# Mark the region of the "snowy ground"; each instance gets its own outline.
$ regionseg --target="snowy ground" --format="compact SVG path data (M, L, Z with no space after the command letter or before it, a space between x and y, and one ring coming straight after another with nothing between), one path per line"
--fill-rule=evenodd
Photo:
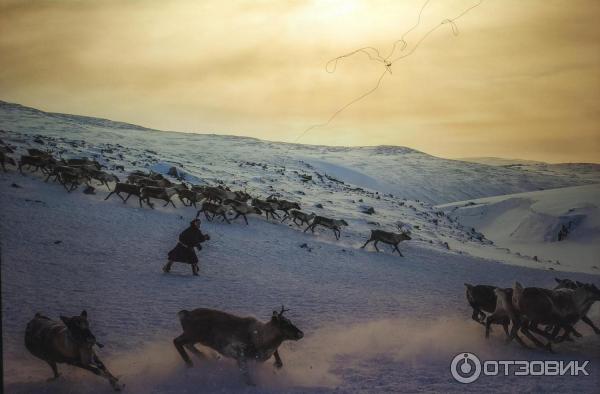
M600 206L600 184L590 185L548 190L485 198L437 206L465 226L473 227L494 242L497 246L505 248L520 255L537 256L539 260L553 260L562 266L563 270L600 273Z
M499 328L487 342L481 326L470 320L463 282L510 286L516 279L527 286L553 287L555 275L598 284L598 275L562 271L587 271L510 253L430 205L468 198L592 183L568 176L529 174L522 171L444 160L404 148L337 148L292 146L242 138L157 132L102 120L51 114L5 104L0 109L0 138L23 152L24 147L52 148L65 156L95 156L119 176L139 167L164 171L172 163L185 171L193 183L220 181L263 197L275 192L301 203L305 210L348 220L339 242L326 230L306 234L294 226L251 216L249 225L203 222L202 228L213 236L201 253L201 277L191 277L188 266L179 265L167 276L160 269L170 248L196 210L188 208L139 208L134 200L125 205L118 198L102 201L107 193L101 186L92 197L78 190L68 195L60 185L44 182L39 174L0 174L0 229L2 253L3 348L5 392L31 393L111 392L108 384L94 376L63 366L63 378L46 384L50 369L23 349L23 331L28 320L39 311L56 318L61 314L73 315L87 308L95 335L107 346L100 353L111 370L127 385L127 392L351 392L480 391L593 392L600 383L600 341L587 326L578 325L585 338L556 346L556 355L504 344ZM265 319L282 304L291 309L288 316L307 335L301 341L282 345L283 370L275 372L270 361L253 369L258 387L246 387L234 363L215 357L190 369L185 368L170 341L181 332L175 313L184 308L210 307ZM448 368L455 353L471 351L486 359L528 359L591 360L589 377L484 377L469 386L454 382ZM404 258L388 251L360 250L371 228L395 230L400 226L412 229L413 240L400 245ZM600 305L596 304L588 316L597 323L600 318ZM494 179L488 184L468 181L475 173L478 179ZM362 214L364 207L374 207L375 215ZM305 183L299 175L313 176ZM434 178L446 180L436 187ZM38 135L43 145L31 141ZM126 172L114 170L122 164Z

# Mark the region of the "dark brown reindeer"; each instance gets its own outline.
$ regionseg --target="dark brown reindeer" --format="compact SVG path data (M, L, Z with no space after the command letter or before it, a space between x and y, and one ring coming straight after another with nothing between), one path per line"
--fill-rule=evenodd
M89 182L90 178L81 173L64 172L59 175L59 182L69 193L76 189L80 185L84 183Z
M557 285L555 288L555 290L563 288L574 289L578 287L586 286L585 284L577 281L573 281L569 279L561 279L555 278ZM589 303L582 311L582 315L581 320L585 323L589 325L594 330L595 334L600 335L600 329L594 325L593 321L586 315L593 304L594 303Z
M488 339L491 328L491 324L497 324L502 325L508 341L512 340L509 330L511 319L515 317L514 312L510 304L510 298L512 295L512 289L508 288L504 289L489 285L472 285L465 282L466 290L466 297L469 304L473 309L472 319L478 323L484 325L486 329L485 335ZM502 290L508 294L509 304L507 305L506 298L497 298L498 290ZM517 335L515 339L524 346L527 347L523 342L521 338Z
M96 171L90 171L89 174L90 178L98 181L102 183L101 184L106 186L109 191L111 190L110 187L109 182L113 182L118 183L120 182L119 178L116 175L99 170L94 170Z
M289 215L289 210L293 209L297 210L301 209L300 205L296 202L289 201L281 199L278 199L271 195L271 196L267 197L266 201L269 202L274 203L277 205L277 209L282 211L285 212L286 216Z
M248 372L247 361L265 362L274 355L276 368L281 368L283 364L277 348L286 340L300 340L305 335L288 318L283 315L286 310L282 307L280 311L273 311L270 321L263 323L252 317L239 317L225 312L201 308L190 311L182 310L178 315L184 332L173 341L178 352L189 367L193 365L185 349L189 350L202 359L205 355L193 345L197 343L210 348L224 356L235 359L248 384L253 384Z
M133 172L128 175L126 179L127 183L133 184L137 184L137 181L141 179L151 179L146 175L148 174L137 172Z
M34 148L29 148L27 149L28 155L33 156L46 157L50 157L52 156L52 152L48 150L49 151L46 151Z
M500 289L503 294L499 293L499 289L493 290L497 295L498 303L493 314L489 315L486 320L486 338L489 334L489 327L491 323L503 324L503 322L510 320L515 321L516 318L519 321L514 305L511 312L513 289ZM557 338L561 326L547 325L545 331L541 331L537 324L529 323L528 330L540 335L552 342L560 342L566 340L571 340L568 335L572 333L577 336L581 336L572 326L570 333L565 331L565 335ZM555 278L557 285L553 290L566 289L575 289L578 287L585 286L585 284L567 279L561 279ZM592 327L597 335L600 331L587 316L586 316L594 301L586 303L581 312L581 320ZM501 296L508 298L511 303L509 306L508 301L502 301L502 305L500 305L501 300ZM515 296L515 303L517 298L519 297ZM518 342L525 346L521 341Z
M523 288L517 281L513 287L512 304L519 318L517 322L513 322L513 327L510 335L514 337L519 329L536 345L552 351L551 343L565 341L571 333L577 337L581 336L573 327L582 317L592 303L600 300L600 291L595 285L585 284L575 289L566 289L552 290L534 287ZM550 335L538 329L539 325L553 326L554 331ZM546 345L533 335L531 331L548 338ZM564 329L564 333L559 339L555 338L560 328Z
M56 164L56 160L50 156L34 156L22 155L19 161L18 166L19 172L23 172L22 170L24 166L30 167L34 167L33 173L40 170L44 173L46 173L50 167Z
M65 161L68 166L89 166L97 170L101 170L102 166L100 163L94 160L91 160L87 158L71 158L73 159L68 159Z
M54 177L54 180L59 182L69 193L75 189L81 184L85 182L89 182L90 178L87 174L84 169L78 167L74 167L61 165L57 165L52 168L45 180L46 183L51 177Z
M193 206L194 208L198 208L196 204L202 200L203 199L203 195L193 190L179 190L178 195L179 200L181 201L184 206ZM187 199L187 204L186 202Z
M142 201L146 201L147 205L154 209L154 205L150 202L150 198L159 199L165 201L164 207L171 203L175 209L176 207L171 197L178 193L175 188L167 188L161 187L147 186L147 187L141 187L139 200L140 202L140 206L142 205Z
M206 201L202 205L200 210L198 210L196 217L198 217L202 211L203 212L207 220L211 221L217 216L221 217L223 222L224 221L230 224L229 218L228 220L227 216L228 206L216 204ZM212 217L209 216L209 213L211 213Z
M236 214L232 220L234 220L241 216L242 216L247 226L248 225L247 214L256 214L261 215L262 211L258 208L251 206L247 205L245 202L241 202L233 200L225 200L225 204L228 204L231 208Z
M203 194L209 202L217 202L221 204L226 200L234 200L244 202L251 198L246 192L238 191L232 191L221 186L217 187L208 186L203 188Z
M340 236L340 230L341 226L348 226L348 224L345 220L341 219L340 220L328 218L321 216L315 216L312 222L304 231L305 232L310 229L313 234L314 232L314 228L318 225L331 229L334 232L335 238L339 240Z
M109 193L105 199L106 201L111 195L115 194L122 199L125 204L132 194L140 198L141 194L141 187L137 185L133 184L125 183L116 183L114 190ZM120 193L126 193L128 197L124 198ZM141 200L140 202L140 207L142 207Z
M273 202L269 202L261 200L257 198L253 198L251 201L252 206L259 209L263 212L264 212L268 221L269 217L269 213L270 214L272 218L276 218L278 219L281 217L275 212L278 208L277 204Z
M503 326L507 339L507 343L511 341L513 337L508 330L508 325L512 322L514 326L520 324L520 319L516 310L512 304L512 289L508 288L504 289L500 288L495 288L493 292L496 298L496 306L494 311L486 319L485 324L486 328L485 337L489 339L489 335L491 328L491 324L500 324ZM514 339L525 348L529 348L523 341L515 331L514 335Z
M166 179L158 179L158 180L147 178L139 178L135 183L141 186L149 187L166 188L172 187L174 184L168 180Z
M301 226L305 224L310 225L311 220L317 215L313 214L315 213L307 214L298 210L291 210L290 212L285 215L281 221L282 223L286 221L287 219L292 218L292 220L297 226ZM300 221L300 223L297 222Z
M385 243L393 246L392 252L397 251L401 257L403 255L398 247L399 243L406 240L412 240L409 234L405 232L399 233L388 232L381 230L371 230L371 234L369 239L366 242L361 248L366 248L367 244L374 241L374 247L378 252L377 243L380 242Z
M465 282L466 292L466 297L469 304L473 308L472 319L477 322L484 325L488 314L492 314L495 310L497 301L494 291L497 287L489 285L472 285Z
M7 172L5 165L8 164L13 165L11 166L16 166L16 163L14 159L9 156L8 156L4 153L6 152L0 151L0 164L2 168L3 172Z
M61 316L62 324L38 313L27 325L25 333L25 346L34 356L48 363L54 373L52 380L59 377L57 363L64 363L87 370L108 380L114 390L120 391L122 387L118 382L118 378L112 375L95 353L93 346L97 345L102 348L90 330L86 310L78 316L69 317Z
M222 187L218 187L208 186L204 188L203 194L209 202L214 202L221 203L227 199L236 199L235 193L225 189Z

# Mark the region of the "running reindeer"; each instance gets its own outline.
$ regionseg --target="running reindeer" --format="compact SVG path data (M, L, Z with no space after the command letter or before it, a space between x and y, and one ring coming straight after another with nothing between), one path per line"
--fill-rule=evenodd
M511 334L513 338L519 330L537 346L552 351L551 344L555 342L561 342L568 339L571 333L577 337L582 337L573 327L587 312L593 303L600 300L600 291L594 284L584 284L574 289L566 288L555 290L534 287L524 288L517 281L513 287L511 303L517 317L513 323ZM552 328L552 333L548 333L538 329L539 324ZM535 337L532 332L542 336L549 340L545 344ZM557 338L557 334L562 327L564 334Z
M125 204L132 194L139 198L141 195L141 187L135 184L123 183L116 183L114 190L109 193L105 199L106 200L111 197L111 195L115 194L123 200ZM123 198L120 193L124 193L127 194L127 198ZM142 204L140 200L140 207L142 207Z
M379 253L379 249L377 247L377 243L380 242L388 244L393 246L392 252L397 251L401 257L403 255L398 247L399 243L406 240L412 240L409 234L405 232L399 233L388 232L381 230L371 230L371 235L370 237L361 248L365 248L369 243L374 241L374 247Z
M182 310L178 314L184 333L173 340L174 345L185 362L190 368L193 364L185 350L185 348L201 359L206 356L193 345L197 343L215 350L223 356L235 359L246 380L247 384L254 385L248 372L247 361L252 360L264 362L273 356L275 357L275 366L280 369L283 365L278 349L284 340L300 340L305 335L288 318L283 315L286 310L282 307L280 311L273 311L270 321L263 323L252 317L240 317L221 311L201 308L190 311Z
M339 240L340 236L340 230L341 226L348 226L348 224L345 220L341 219L340 220L327 218L322 216L315 216L312 222L304 231L305 232L310 229L313 234L314 230L317 224L330 229L334 232L335 239Z
M53 372L53 380L59 377L57 363L64 363L87 370L108 380L114 390L120 391L122 387L118 382L118 378L112 375L95 353L93 346L102 347L90 330L86 310L78 316L69 317L61 316L62 324L38 313L27 325L25 333L25 346L34 356L48 363Z
M242 202L234 200L228 200L230 199L224 201L224 204L229 206L236 214L232 220L234 220L241 216L242 216L247 226L248 225L247 214L256 214L261 215L262 211L258 208L251 206L247 205L246 202Z
M282 223L289 219L290 218L292 218L292 220L297 226L301 226L305 224L310 225L311 220L317 215L313 214L315 213L307 214L298 210L291 210L290 212L285 215L281 221ZM297 222L299 221L300 223Z

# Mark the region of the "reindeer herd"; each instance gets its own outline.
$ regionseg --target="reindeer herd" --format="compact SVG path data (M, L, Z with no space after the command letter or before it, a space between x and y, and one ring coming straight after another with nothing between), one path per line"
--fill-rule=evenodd
M577 337L583 336L573 327L580 320L591 326L596 334L600 335L600 329L596 327L587 315L593 303L600 300L600 291L596 285L565 279L556 278L557 286L553 289L549 289L534 287L524 287L517 281L512 288L503 288L487 285L473 285L465 283L466 289L466 297L473 310L472 319L485 326L485 335L488 339L492 324L502 325L508 342L514 339L524 347L528 347L519 335L519 331L536 346L552 351L552 344L567 341L572 341L571 334Z
M253 197L245 191L233 191L219 182L216 186L190 184L182 182L174 183L161 174L136 170L130 173L123 183L116 175L102 170L103 166L99 162L85 158L71 159L56 159L51 152L32 148L27 150L28 155L22 155L17 164L8 154L14 152L7 145L0 148L2 166L5 171L4 163L17 165L20 172L28 169L34 172L39 171L46 176L45 182L51 181L58 182L70 193L85 184L89 187L94 179L110 191L105 200L116 194L125 204L132 195L137 198L140 207L147 206L154 209L154 204L151 199L163 201L163 206L171 205L176 208L174 200L176 196L184 206L199 208L196 217L203 213L208 222L218 218L223 222L230 223L241 217L248 226L248 214L265 215L266 219L277 220L283 223L290 219L297 226L306 226L304 232L310 231L314 233L315 228L319 226L332 230L336 240L340 239L342 227L349 225L345 220L329 218L311 213L303 212L299 203L278 198L272 195L264 199ZM370 238L361 248L365 248L368 243L373 242L376 250L378 241L388 244L402 256L398 246L399 242L412 239L408 232L397 233L380 230L372 230ZM110 188L114 182L114 189Z
M116 194L125 204L132 195L137 197L140 208L145 204L154 209L153 198L176 207L173 199L176 195L184 206L199 208L196 216L203 214L209 222L218 218L228 223L242 217L247 225L249 214L262 215L282 223L291 220L295 225L313 232L318 225L332 230L336 239L340 238L342 227L349 225L345 220L329 218L302 211L299 203L270 196L263 200L252 196L245 191L233 191L221 184L214 186L174 183L158 173L134 171L123 182L115 175L104 171L97 161L85 159L57 159L49 152L31 148L17 162L8 155L14 152L8 146L0 146L0 164L5 172L5 164L16 165L21 173L25 169L40 171L46 176L45 181L59 182L68 193L96 179L110 191L105 200ZM537 346L552 350L552 344L572 340L571 335L581 337L573 326L580 320L590 325L598 335L600 331L586 315L593 303L600 300L600 291L595 285L576 282L566 279L556 279L558 285L553 289L531 287L523 288L518 282L511 288L465 284L467 301L473 310L472 319L485 327L485 336L489 337L492 324L502 325L508 342L515 340L524 346L528 347L519 332ZM284 365L277 348L286 340L298 341L305 335L284 314L285 310L282 305L281 310L275 310L266 323L251 317L240 317L221 311L209 309L181 310L178 315L183 332L173 340L173 344L187 366L193 366L188 352L201 359L206 357L195 345L200 344L236 361L248 384L252 384L247 367L248 360L263 362L273 357L275 367L280 368ZM71 317L61 316L59 322L37 313L28 324L25 333L25 346L35 356L48 363L55 379L59 376L57 363L64 363L84 369L107 379L113 389L119 391L123 387L95 353L94 346L102 347L90 330L87 312L83 311L80 315ZM411 240L410 234L372 230L369 238L361 248L373 242L376 250L379 242L389 245L402 256L398 246L401 241Z

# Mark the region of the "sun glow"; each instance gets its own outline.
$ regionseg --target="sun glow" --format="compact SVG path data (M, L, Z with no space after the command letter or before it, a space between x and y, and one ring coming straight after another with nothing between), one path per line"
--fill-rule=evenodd
M117 119L160 129L245 135L272 140L292 141L309 126L325 122L332 113L373 86L381 72L381 66L360 55L343 61L334 75L325 72L326 61L360 47L373 46L387 56L394 41L415 24L424 0L326 0L194 1L190 0L117 2L108 0L74 3L70 1L34 2L0 0L0 99L48 110ZM487 1L457 22L461 34L454 37L449 25L434 32L411 57L393 65L380 90L345 111L326 127L308 133L298 142L337 145L403 145L448 157L483 156L519 156L539 160L562 161L576 160L600 161L599 109L600 27L593 18L600 13L600 1L574 0L578 5L567 9L558 3L539 0L529 1ZM479 0L430 0L420 26L405 37L409 46L415 44L429 28L475 4Z

